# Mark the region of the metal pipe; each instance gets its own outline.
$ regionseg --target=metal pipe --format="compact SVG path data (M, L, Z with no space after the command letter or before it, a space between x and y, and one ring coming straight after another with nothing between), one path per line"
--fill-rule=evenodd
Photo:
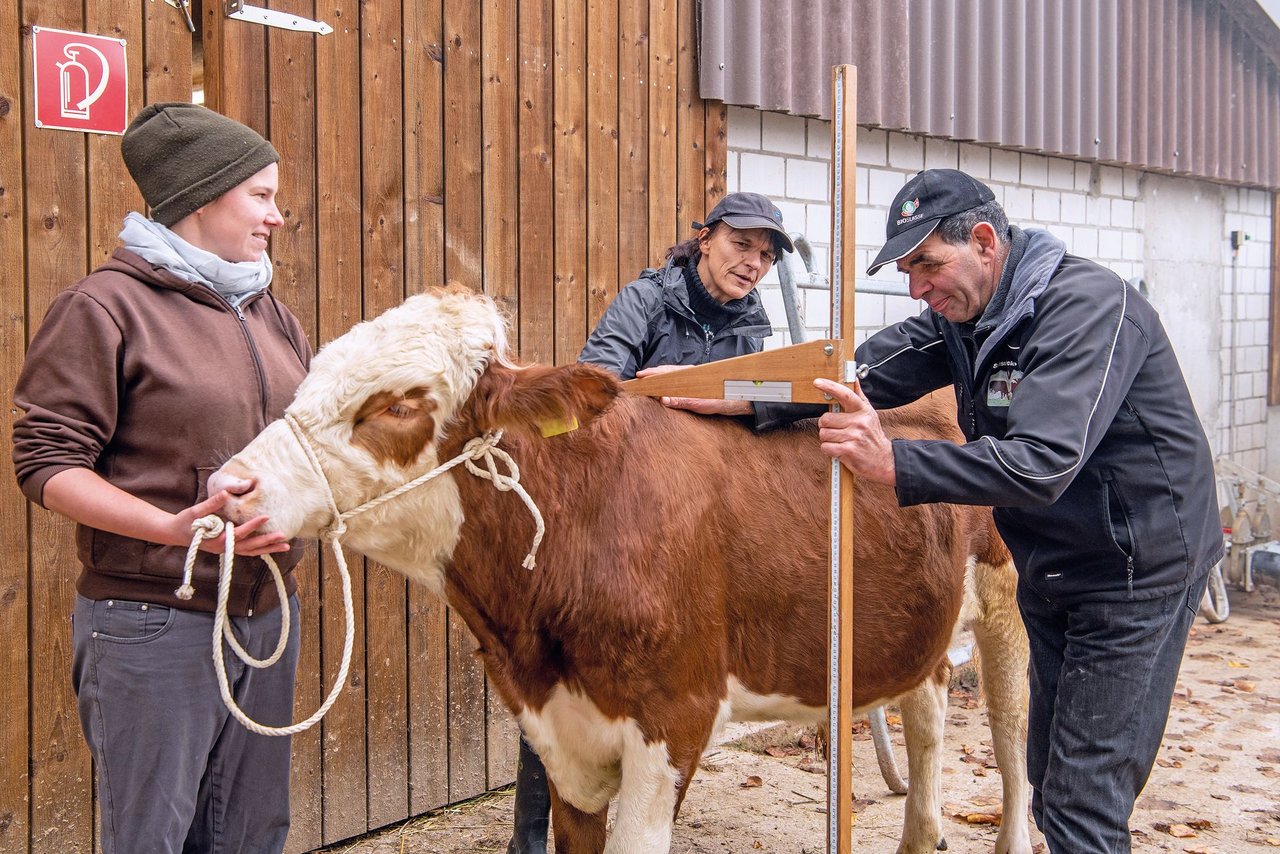
M795 271L793 267L797 262L797 254L804 265L806 274L811 276L811 254L808 250L808 242L800 234L792 234L793 244L797 246L797 253L784 253L778 267L779 281L792 344L803 343L806 339L803 322L800 315ZM803 255L799 251L802 241L805 248Z

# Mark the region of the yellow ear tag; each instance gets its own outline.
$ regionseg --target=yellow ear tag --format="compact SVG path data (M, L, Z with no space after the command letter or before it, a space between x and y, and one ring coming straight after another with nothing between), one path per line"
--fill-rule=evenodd
M541 422L539 426L543 437L548 438L578 429L580 425L576 416L565 419L558 419Z

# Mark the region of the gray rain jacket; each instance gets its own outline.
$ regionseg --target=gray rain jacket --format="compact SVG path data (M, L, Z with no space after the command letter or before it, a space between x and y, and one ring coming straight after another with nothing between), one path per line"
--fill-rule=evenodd
M698 365L760 351L771 330L769 319L755 290L725 307L736 314L731 322L716 332L706 330L690 306L684 266L669 262L662 269L645 269L638 279L625 286L610 304L579 355L578 361L606 368L626 381L644 368L667 365Z
M1013 245L998 291L977 324L953 324L930 310L876 334L858 349L857 360L871 369L862 386L873 406L890 409L949 384L953 385L966 443L895 440L893 448L900 505L934 502L992 505L998 528L1013 554L1023 581L1051 602L1153 598L1180 590L1222 558L1223 545L1210 450L1170 342L1154 308L1115 274L1091 261L1068 255L1062 242L1043 230L1014 231Z

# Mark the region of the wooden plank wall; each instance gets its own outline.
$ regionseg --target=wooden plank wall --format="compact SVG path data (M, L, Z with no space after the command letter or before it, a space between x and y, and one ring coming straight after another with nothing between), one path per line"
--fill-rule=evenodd
M491 294L506 307L522 359L569 363L618 287L652 264L725 192L725 108L697 98L693 0L273 0L263 5L328 22L335 32L323 38L220 18L221 3L205 2L202 18L204 102L266 134L282 153L281 200L286 224L272 240L276 290L297 314L317 345L428 286L454 282ZM293 851L311 850L510 782L515 775L515 724L487 686L466 628L436 599L382 567L351 560L358 634L347 686L322 725L294 738ZM31 116L30 26L44 26L122 36L128 44L131 113L147 102L191 98L192 42L177 8L149 0L87 0L82 4L20 0L0 5L0 247L9 273L0 278L0 377L10 403L24 345L55 294L107 257L124 213L142 204L119 159L119 138L34 129ZM27 505L14 485L8 452L0 455L0 672L7 689L0 711L0 852L94 852L92 771L69 689L69 613L76 569L69 524ZM332 684L344 639L340 587L330 559L312 548L301 571L304 621L296 717L313 712ZM6 436L18 412L5 406Z

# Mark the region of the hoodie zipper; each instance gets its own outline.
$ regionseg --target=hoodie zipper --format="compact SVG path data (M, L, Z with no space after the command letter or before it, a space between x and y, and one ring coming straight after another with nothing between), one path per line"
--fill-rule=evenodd
M248 328L247 319L240 306L232 303L220 294L215 292L215 296L231 308L237 319L248 347L258 381L261 417L263 428L272 420L268 417L268 401L265 374L262 364L262 360L254 339ZM266 579L265 563L263 568L257 573L249 592L247 616L253 617L255 610L253 606ZM247 298L251 301L262 298L260 293ZM281 602L279 607L288 607L288 602Z
M268 400L265 375L260 354L255 341L248 328L247 319L240 306L234 304L218 295L233 311L237 318L251 355L258 381L260 409L263 427L270 423L271 419L268 412Z

